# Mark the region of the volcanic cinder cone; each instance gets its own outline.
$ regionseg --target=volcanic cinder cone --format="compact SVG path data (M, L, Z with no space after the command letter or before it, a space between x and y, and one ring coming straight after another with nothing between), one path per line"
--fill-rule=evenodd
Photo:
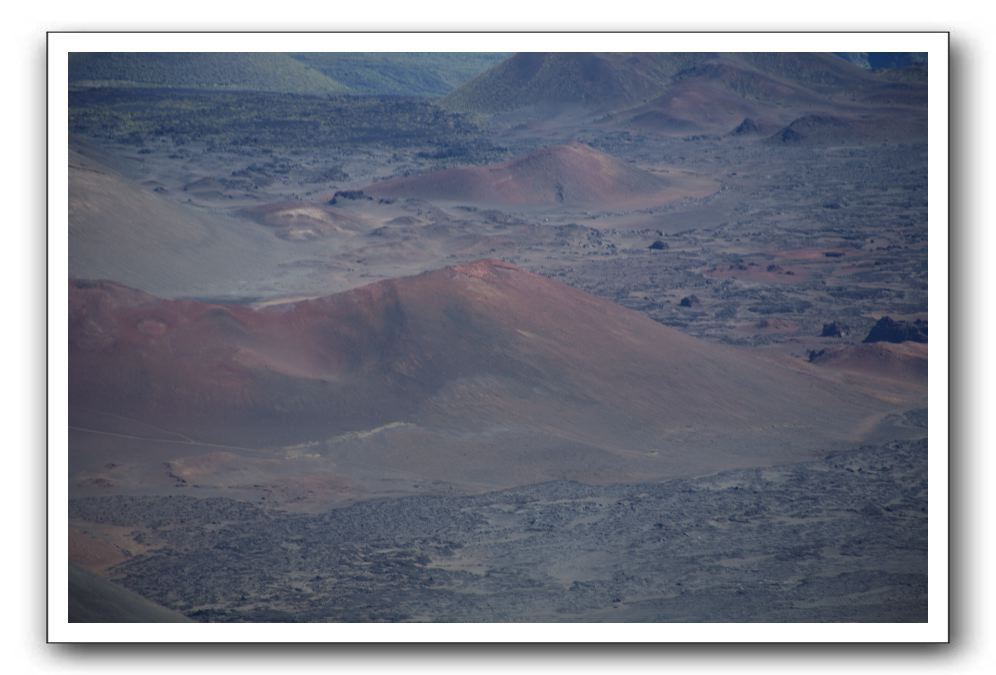
M665 203L689 195L701 196L714 191L713 182L702 179L696 181L685 175L660 176L630 165L583 144L574 143L548 148L496 165L451 168L420 175L391 179L377 183L365 189L369 193L395 197L478 204L508 208L553 208L630 209Z
M271 451L296 445L334 459L339 472L401 471L407 476L492 487L559 478L608 481L691 474L806 457L867 437L889 406L820 377L819 368L803 362L793 366L741 350L700 341L610 302L502 262L487 260L370 285L324 298L258 308L159 299L109 282L73 282L70 287L70 415L76 426L120 433L113 420L126 420L191 441Z

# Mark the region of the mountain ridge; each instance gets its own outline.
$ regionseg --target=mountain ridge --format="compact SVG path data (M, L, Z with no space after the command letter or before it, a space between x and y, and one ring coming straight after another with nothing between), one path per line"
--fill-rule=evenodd
M489 69L443 98L443 104L457 110L496 115L529 116L529 110L549 116L583 108L603 124L660 132L686 134L691 131L725 132L744 117L761 118L783 126L801 115L841 111L873 110L884 105L918 105L925 91L925 82L901 82L888 73L871 71L830 53L639 53L519 53Z

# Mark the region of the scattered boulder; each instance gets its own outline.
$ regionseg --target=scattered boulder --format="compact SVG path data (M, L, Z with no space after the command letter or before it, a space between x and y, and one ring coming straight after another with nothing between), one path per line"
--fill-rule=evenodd
M679 306L689 308L700 303L700 300L695 295L691 295L682 298L679 303Z
M821 337L845 337L849 335L850 331L849 327L835 321L830 323L825 323L822 328Z
M807 350L807 354L808 362L812 363L817 361L821 359L827 353L825 349L815 350L809 349L811 350Z
M896 321L885 315L873 327L863 342L867 343L882 342L898 343L908 341L922 343L927 343L927 320L918 319L912 322L904 321Z
M647 247L651 250L665 250L669 248L669 245L665 242L659 239L657 239Z
M335 192L332 198L328 202L329 205L335 205L340 200L358 200L362 199L373 200L373 197L367 195L361 190L346 190Z

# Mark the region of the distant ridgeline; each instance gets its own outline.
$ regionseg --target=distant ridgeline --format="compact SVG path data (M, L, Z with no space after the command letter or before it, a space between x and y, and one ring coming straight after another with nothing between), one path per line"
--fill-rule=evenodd
M739 109L754 103L803 105L823 104L845 93L863 102L892 103L898 92L908 95L902 82L922 80L926 69L917 70L915 75L897 74L901 63L916 63L914 55L885 61L874 55L836 55L829 53L557 53L519 53L501 62L450 93L444 101L453 109L483 112L505 112L529 106L558 106L569 104L608 109L645 105L653 109L631 111L642 118L650 114L670 120L707 117L718 109ZM697 101L710 101L702 110L693 109ZM875 64L889 62L897 65L880 70Z
M149 53L72 53L69 58L69 82L73 87L118 87L237 90L321 95L332 94L436 96L444 95L506 57L503 53Z
M221 89L323 95L328 94L446 96L512 55L507 53L398 53L394 52L230 53L123 53L72 53L69 58L69 83L75 87L123 87L197 89ZM611 80L616 86L605 94L624 101L636 94L645 94L648 81L670 80L676 73L708 59L709 55L673 53L638 57L635 69L633 55L618 55L617 59L604 60L606 55L584 55L562 54L561 61L571 67L542 85L548 95L565 94L559 89L576 87L577 81ZM887 53L835 53L837 57L869 70L926 70L926 54L893 52ZM543 54L521 54L517 60L509 60L501 74L534 70L538 65L551 66ZM626 78L610 77L615 62L626 65ZM495 75L480 84L495 83ZM584 98L591 92L572 92Z
M928 59L926 53L894 52L860 52L856 53L836 53L834 54L864 68L871 70L917 68L926 68Z

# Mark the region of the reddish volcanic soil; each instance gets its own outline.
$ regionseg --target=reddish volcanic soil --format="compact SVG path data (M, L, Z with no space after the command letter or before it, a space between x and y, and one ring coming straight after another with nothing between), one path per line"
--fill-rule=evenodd
M928 371L928 344L904 342L899 344L881 343L828 346L812 357L812 363L827 372L836 374L853 387L885 401L905 401L910 408L916 402L926 406L925 396Z
M108 282L70 283L70 426L127 439L129 462L141 456L142 438L159 438L154 462L174 468L163 480L210 482L211 475L233 475L232 454L255 458L246 465L286 486L303 475L327 472L328 484L362 491L364 478L443 481L460 489L482 489L562 477L598 482L701 473L732 466L750 466L817 454L837 445L865 438L890 406L819 375L816 365L789 366L751 353L700 341L614 304L504 263L489 260L374 284L329 297L257 308L160 299ZM247 474L231 479L233 487L263 480Z
M492 166L453 168L410 177L396 178L373 184L364 191L377 195L479 204L512 208L534 208L567 207L609 209L638 208L662 204L687 196L705 196L717 190L715 184L707 179L676 174L665 178L632 166L583 144L571 144L546 148L529 155Z
M667 93L622 114L622 118L629 115L629 123L639 128L654 131L687 133L691 131L730 131L745 118L784 120L786 113L770 103L763 103L755 98L745 98L740 92L749 86L762 87L786 99L794 96L806 101L805 95L790 86L755 73L743 72L727 67L715 65L692 72L688 78L670 87ZM737 76L749 80L749 85L737 82Z

